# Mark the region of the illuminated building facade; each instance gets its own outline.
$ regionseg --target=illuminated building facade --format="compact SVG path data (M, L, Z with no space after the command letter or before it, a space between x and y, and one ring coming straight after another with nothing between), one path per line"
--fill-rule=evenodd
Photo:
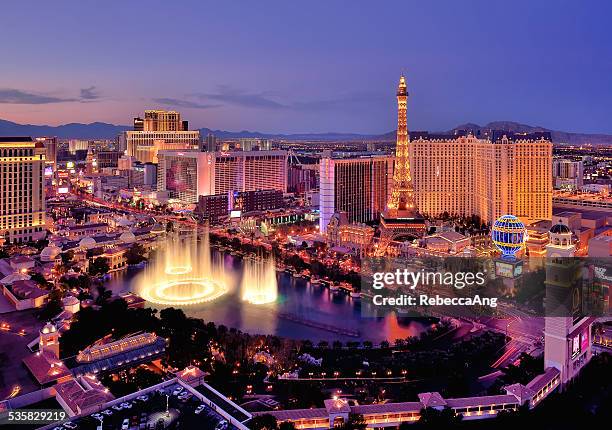
M349 223L363 223L377 220L386 207L387 199L390 195L393 177L393 157L387 156L362 156L358 157L336 158L331 157L321 158L319 166L320 188L320 215L319 224L321 232L325 232L332 217L336 212L345 212Z
M494 130L489 136L479 137L467 132L458 132L454 135L442 135L417 132L410 134L410 154L416 203L421 213L436 217L444 214L469 216L478 215L484 223L492 222L500 216L508 213L516 216L526 223L552 219L552 143L549 133L519 134Z
M57 156L58 145L58 141L57 137L40 137L35 139L38 142L42 142L46 150L45 161L48 166L52 166L51 167L54 172L56 170Z
M181 114L175 111L155 110L146 110L144 120L142 120L142 131L188 131L187 123L181 120ZM135 120L134 124L136 128L140 124Z
M582 264L574 257L575 247L572 241L572 232L565 224L556 224L550 229L546 257L546 290L545 347L544 353L545 367L553 367L559 370L561 386L572 380L592 357L592 324L596 318L585 315L584 288L586 284Z
M554 187L560 189L571 189L576 190L581 188L584 184L584 167L582 161L575 161L564 159L555 159L553 162L553 169Z
M287 152L280 150L272 150L268 151L241 151L216 153L215 160L215 193L221 193L236 191L275 190L286 192L287 186Z
M200 138L199 131L126 131L122 134L127 150L127 155L133 157L138 161L144 163L149 162L158 163L157 155L160 150L182 150L197 149L199 144Z
M398 115L397 137L396 144L392 191L385 211L380 215L381 227L381 237L376 251L382 255L391 241L403 237L422 237L426 229L425 221L418 211L415 197L410 155L410 144L407 126L407 105L408 93L404 76L401 76L397 91Z
M195 151L160 151L158 155L157 190L167 192L170 199L177 199L187 203L198 203L198 196L215 194L214 189L214 154L210 153Z
M327 234L328 242L332 247L339 246L349 249L354 254L360 256L364 256L371 244L374 236L375 228L362 223L349 223L345 212L338 212L333 215L327 227Z
M45 221L45 194L44 179L45 157L46 151L42 142L36 142L28 137L0 137L0 232L4 237L6 242L25 242L39 239L44 237Z
M175 198L188 203L198 203L198 196L262 190L274 190L285 193L287 185L287 151L244 151L222 152L178 151L161 151L159 155L157 187L158 191L168 191L168 198Z
M145 110L145 119L134 118L134 130L123 132L119 137L118 147L121 151L125 147L128 155L143 163L151 162L158 163L157 155L160 150L181 150L198 149L200 144L200 131L189 131L187 121L182 121L180 113L174 111L152 110Z
M88 150L89 146L89 141L85 140L76 139L72 139L68 141L68 149L71 154L75 154L77 150L78 151L84 151Z

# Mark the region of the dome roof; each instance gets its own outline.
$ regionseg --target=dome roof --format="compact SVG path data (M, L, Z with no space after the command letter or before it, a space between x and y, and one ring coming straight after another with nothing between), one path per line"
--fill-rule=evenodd
M152 227L151 229L151 233L156 234L164 233L165 232L165 228L159 223L155 223Z
M121 226L129 226L133 224L133 221L130 220L125 217L123 217L116 220L116 223Z
M125 243L132 243L136 241L136 238L134 234L130 231L126 231L120 235L119 240Z
M83 247L88 248L92 247L96 245L96 241L94 238L90 237L85 237L79 241L79 246Z
M69 306L74 305L79 303L79 300L74 296L68 296L64 298L63 297L62 302L64 306Z
M563 224L557 224L553 226L552 226L550 230L550 233L557 234L571 234L571 231L568 226L567 226Z
M48 334L51 333L56 332L56 328L52 323L48 322L49 323L46 323L42 330L43 335L44 334Z
M46 246L41 252L40 256L41 260L46 261L51 261L55 259L61 252L60 248L56 246Z

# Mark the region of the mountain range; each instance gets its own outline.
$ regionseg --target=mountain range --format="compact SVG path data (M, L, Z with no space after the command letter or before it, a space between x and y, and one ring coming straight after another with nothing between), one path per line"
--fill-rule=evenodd
M101 122L96 122L87 124L79 123L71 123L57 126L22 124L0 119L0 136L56 136L60 138L103 139L113 139L121 132L133 128L126 125L117 125ZM456 130L471 130L475 132L487 130L505 130L511 132L527 132L544 131L551 132L553 142L579 145L583 144L604 145L612 145L612 135L601 134L576 133L554 130L508 121L495 121L482 126L472 123L461 124L444 133L452 133ZM348 133L310 133L288 134L275 134L244 130L238 132L200 128L203 137L211 132L220 138L244 138L248 137L287 140L314 140L319 141L354 140L394 141L396 132L392 131L384 134L375 135Z

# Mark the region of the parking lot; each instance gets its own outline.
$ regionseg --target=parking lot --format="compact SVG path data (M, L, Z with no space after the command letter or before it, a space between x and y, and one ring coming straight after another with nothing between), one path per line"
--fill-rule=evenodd
M73 430L77 429L90 430L112 430L119 429L124 430L165 429L187 429L236 430L223 417L208 406L203 404L198 398L177 383L163 389L155 390L116 405L86 417L75 419L58 426L53 430Z

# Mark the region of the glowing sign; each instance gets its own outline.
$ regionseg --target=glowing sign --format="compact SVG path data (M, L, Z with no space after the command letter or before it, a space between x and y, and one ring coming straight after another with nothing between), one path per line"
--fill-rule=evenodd
M495 265L495 272L497 276L499 276L509 278L513 278L513 266L510 264L500 262L496 262Z
M580 336L578 335L572 339L572 343L571 358L575 358L576 356L580 354L581 350L580 349Z
M589 330L587 327L581 334L581 351L585 351L588 350L589 344Z
M240 218L241 216L241 211L234 210L230 212L230 218Z
M58 190L58 194L67 194L68 192L68 188L66 187L59 187Z

